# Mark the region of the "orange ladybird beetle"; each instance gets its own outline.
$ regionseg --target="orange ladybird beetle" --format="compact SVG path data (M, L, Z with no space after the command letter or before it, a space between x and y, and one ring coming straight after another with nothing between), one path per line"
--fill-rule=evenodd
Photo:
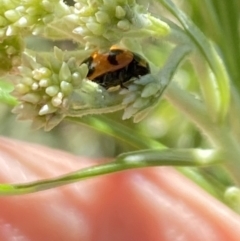
M150 71L149 64L142 57L135 53L130 52L130 51L112 46L109 51L105 53L101 53L95 52L89 57L82 62L87 64L89 70L87 75L88 79L89 79L97 83L107 89L119 85L123 88L127 88L123 84L128 81L133 77L138 78L147 74L151 72Z

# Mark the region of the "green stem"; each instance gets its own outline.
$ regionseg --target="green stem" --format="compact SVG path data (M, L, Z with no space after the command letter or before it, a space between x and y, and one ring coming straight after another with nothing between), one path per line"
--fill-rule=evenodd
M240 185L240 167L239 163L240 151L238 144L227 127L222 126L218 124L213 123L210 118L204 105L199 101L195 99L188 93L182 90L172 83L165 92L165 96L167 100L180 110L193 122L194 122L199 129L208 137L214 147L218 149L223 150L225 154L225 160L224 164L227 169L234 179L237 184Z
M176 7L171 0L157 0L168 10L177 18L182 25L185 30L186 34L191 38L193 43L195 44L197 48L202 54L212 70L216 77L216 80L220 95L221 98L219 99L220 103L216 110L218 113L217 119L218 119L220 123L223 121L228 111L229 105L230 94L229 87L229 77L219 56L216 51L206 37L183 12Z
M185 91L181 89L174 83L174 82L170 84L165 92L165 98L176 108L182 112L189 117L194 124L207 135L213 145L216 146L213 138L211 137L216 135L218 131L218 126L213 124L210 119L207 111L205 107L200 101L200 100L195 99L192 95Z
M134 152L123 154L118 157L116 161L109 163L103 164L96 166L85 168L75 172L56 178L40 181L33 182L24 184L0 184L0 195L14 195L31 193L56 187L76 182L85 179L106 174L117 172L130 169L140 168L154 166L171 166L175 165L182 166L203 166L210 165L214 163L222 162L222 158L223 156L221 152L213 150L206 150L188 149L182 150L174 149L167 149L163 150L149 150L138 152Z

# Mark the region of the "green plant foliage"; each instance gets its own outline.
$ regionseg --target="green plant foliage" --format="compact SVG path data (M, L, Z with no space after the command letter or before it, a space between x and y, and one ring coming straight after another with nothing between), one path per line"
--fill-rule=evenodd
M239 123L240 113L240 53L239 14L240 4L238 0L226 1L204 0L200 2L196 0L184 1L158 0L152 1L146 5L145 1L125 0L75 0L74 6L69 6L62 0L46 1L10 1L0 0L0 57L1 67L0 74L4 77L4 81L0 82L0 102L14 107L13 112L17 114L19 119L31 121L34 128L42 128L59 134L58 128L65 119L77 124L86 132L86 126L93 129L91 141L91 150L96 145L95 139L111 138L111 151L101 148L115 158L113 162L77 171L63 177L26 184L0 184L0 194L7 195L30 193L96 176L133 168L167 165L178 166L178 169L212 194L238 211L240 176L240 127ZM149 65L150 72L142 76L133 75L123 85L117 77L111 81L122 85L106 88L90 77L88 56L93 56L93 72L97 69L99 64L104 71L100 76L105 80L120 69L106 67L107 54L112 46L123 49L140 66L147 68L146 61ZM45 52L38 44L44 38L48 47ZM132 60L122 67L126 72ZM80 139L81 146L87 145L84 140ZM72 138L63 138L68 144ZM76 135L74 130L69 135ZM219 162L223 168L218 167Z

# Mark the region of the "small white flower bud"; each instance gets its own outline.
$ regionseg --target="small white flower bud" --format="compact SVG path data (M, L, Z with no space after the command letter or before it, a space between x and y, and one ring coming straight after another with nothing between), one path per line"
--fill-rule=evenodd
M39 116L46 115L52 113L53 113L57 110L56 107L55 108L52 104L48 103L49 104L46 104L43 106L42 107L40 110L38 114L41 115Z
M89 30L93 33L98 36L101 36L104 32L103 26L101 24L95 23L87 23L86 25Z
M12 9L10 10L5 11L4 15L9 21L14 22L18 21L18 20L21 16L18 11Z
M29 86L26 85L22 83L20 83L15 86L15 90L20 94L22 95L23 94L28 93L30 89Z
M136 96L136 93L133 92L129 94L124 98L123 103L125 105L126 105L133 102L136 98L137 94Z
M73 88L72 84L65 81L62 81L60 85L61 89L62 92L66 95L70 94L72 92Z
M148 99L138 98L134 101L133 106L133 107L139 109L144 106L146 106L146 104L150 101Z
M51 86L47 87L45 91L46 93L47 94L52 97L56 95L57 95L57 94L59 91L59 87L57 86Z
M32 103L32 104L36 104L41 100L41 96L39 94L33 93L29 93L25 94L25 95L21 97L21 100Z
M146 85L143 90L141 94L141 98L142 97L146 98L154 95L161 89L161 86L157 83L150 83Z
M122 20L118 22L117 27L122 30L126 31L130 29L130 22L127 20Z
M39 88L39 84L35 82L34 82L31 87L32 90L37 90Z
M51 83L50 79L41 79L39 82L39 86L44 87L46 87L50 85Z
M6 36L12 36L17 34L18 32L18 30L16 29L17 28L12 25L9 25L7 28L6 32Z
M139 109L135 108L131 105L129 106L126 108L125 107L124 113L122 117L123 120L131 118L138 110Z
M98 11L95 15L96 16L96 20L100 23L102 24L106 23L110 23L111 21L107 13L102 11Z
M61 105L62 103L62 99L57 96L56 96L52 98L51 102L54 107L57 107Z
M29 77L24 77L26 78L23 78L21 82L26 85L29 86L33 86L31 85L35 82L34 81L33 79Z
M69 81L71 78L71 72L68 66L65 62L63 62L59 73L59 77L60 81Z
M121 6L117 6L115 10L115 14L116 18L121 19L124 17L125 17L126 13L126 12Z

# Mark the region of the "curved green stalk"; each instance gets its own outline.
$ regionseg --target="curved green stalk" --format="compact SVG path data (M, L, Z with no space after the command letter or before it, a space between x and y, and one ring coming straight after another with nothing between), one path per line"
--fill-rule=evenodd
M199 50L205 58L216 77L216 82L219 89L220 96L219 101L220 105L216 107L216 113L218 114L216 119L222 122L226 115L229 107L230 95L229 79L227 73L221 60L216 51L212 45L204 35L191 21L188 17L172 3L171 0L157 0L164 6L177 18L184 28L186 32L192 40L195 43ZM206 82L205 85L209 82Z
M193 98L193 96L186 92L182 90L172 83L166 91L165 94L166 99L171 103L178 109L182 111L191 121L195 123L198 127L209 139L214 147L221 150L224 150L225 154L225 160L224 164L225 166L233 177L236 183L240 186L240 167L239 162L240 150L238 144L227 127L217 125L211 121L204 105L197 100Z
M39 191L61 186L104 174L108 174L134 168L140 168L154 166L205 166L221 162L223 156L221 152L213 150L189 149L180 150L176 149L167 149L163 150L151 150L132 152L120 155L116 161L91 167L85 168L75 172L56 178L40 181L33 182L24 184L0 184L0 195L14 195L25 194Z

